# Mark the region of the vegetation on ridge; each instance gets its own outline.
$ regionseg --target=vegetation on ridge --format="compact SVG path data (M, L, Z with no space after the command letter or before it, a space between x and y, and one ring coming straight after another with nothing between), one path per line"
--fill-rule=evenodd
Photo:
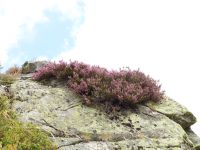
M161 86L154 80L140 71L139 70L135 71L130 70L129 68L125 69L121 69L120 71L108 71L107 69L96 66L92 66L82 63L76 61L68 63L61 61L58 63L50 63L41 68L33 75L33 79L38 81L45 80L49 80L53 78L66 82L67 86L76 92L84 97L84 102L88 104L95 102L107 102L116 103L120 105L127 105L150 100L157 101L161 100L163 96L163 92L160 89Z
M6 72L7 73L0 73L0 85L6 85L6 86L11 84L14 83L21 73L21 68L16 66L16 65L14 66L9 68ZM0 69L4 68L2 67L0 63Z
M1 74L0 72L0 85L10 85L11 84L16 80L16 76L11 75L7 74Z

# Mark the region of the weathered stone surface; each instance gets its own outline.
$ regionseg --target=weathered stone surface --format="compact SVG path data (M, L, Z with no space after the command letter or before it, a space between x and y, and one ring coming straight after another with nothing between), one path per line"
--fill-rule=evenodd
M189 138L192 142L194 145L196 150L200 150L200 137L197 136L191 129L187 129L186 132L187 133Z
M29 61L25 62L22 66L22 74L26 74L33 73L43 66L49 62L45 61L42 61L28 62Z
M161 113L143 105L139 105L132 109L123 110L119 112L119 118L115 120L110 119L108 115L104 111L104 106L87 107L81 103L81 98L68 89L59 87L59 88L41 85L30 80L20 80L11 85L11 90L17 100L13 102L13 108L20 116L20 120L24 122L32 122L48 132L54 142L58 145L59 149L64 150L119 150L117 149L126 150L170 150L194 150L193 145L185 132L181 126Z
M6 89L7 87L3 85L0 85L0 95L6 95Z
M31 79L33 74L34 73L31 73L27 74L22 74L20 75L20 79L23 80Z
M196 123L196 117L185 107L181 105L175 101L169 98L170 97L165 97L163 100L157 103L156 103L152 101L147 102L145 105L153 110L163 114L167 116L171 119L179 124L185 129L189 127L195 123Z

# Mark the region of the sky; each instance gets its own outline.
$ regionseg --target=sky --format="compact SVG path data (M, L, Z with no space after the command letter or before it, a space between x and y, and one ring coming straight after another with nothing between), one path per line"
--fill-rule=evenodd
M163 89L167 95L185 106L197 117L198 121L192 128L200 137L200 96L199 92L200 78L199 60L200 44L200 1L196 0L191 1L181 0L170 0L166 1L160 0L142 0L138 1L132 0L17 0L0 0L0 63L4 66L4 71L15 64L19 66L23 64L26 60L48 60L57 61L62 59L66 61L73 60L78 60L93 65L97 65L111 69L117 69L128 66L132 69L139 69L161 83Z

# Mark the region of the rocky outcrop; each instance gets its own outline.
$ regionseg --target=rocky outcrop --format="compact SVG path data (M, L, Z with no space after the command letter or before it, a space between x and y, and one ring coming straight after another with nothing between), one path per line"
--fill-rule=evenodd
M149 103L137 105L135 108L123 110L117 112L119 118L115 119L111 118L105 111L104 105L101 105L90 107L83 105L80 97L65 87L55 87L43 85L28 79L26 80L19 80L12 84L10 90L16 100L12 104L12 109L17 112L21 121L26 122L31 122L41 128L48 133L53 142L55 142L60 150L170 150L195 150L195 146L198 148L191 135L186 133L184 129L193 124L196 120L194 116L184 107L169 98L165 101L158 104L156 103Z
M22 67L22 73L24 73L20 78L9 86L0 84L0 95L8 95L14 99L11 104L12 109L18 114L20 122L31 122L47 132L52 141L57 145L59 150L200 150L200 139L189 127L196 122L196 117L184 107L175 101L167 97L165 97L160 103L148 102L139 104L133 108L122 109L116 112L117 117L113 118L112 114L105 113L105 105L87 106L82 103L82 98L71 91L60 82L53 80L44 85L31 80L32 73L36 71L48 62L27 62Z
M32 62L30 61L28 62L29 61L25 62L22 66L22 74L26 74L33 73L43 66L49 62L45 61L38 61Z
M188 128L195 123L196 123L196 117L185 107L181 105L175 101L168 97L165 97L163 100L157 103L156 103L152 101L147 102L145 105L153 110L165 115L182 126L184 129Z

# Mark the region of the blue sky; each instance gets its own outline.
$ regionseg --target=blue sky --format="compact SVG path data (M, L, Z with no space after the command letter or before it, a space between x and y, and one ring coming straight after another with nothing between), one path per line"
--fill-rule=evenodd
M167 95L184 105L196 115L199 121L193 128L200 136L200 113L199 109L200 101L199 89L200 81L200 72L199 67L200 61L199 57L200 47L199 40L200 42L200 4L199 0L190 1L178 0L167 0L169 1L154 0L150 1L146 0L137 1L129 0L45 0L20 0L16 1L10 0L0 0L0 63L4 66L4 70L10 66L15 64L20 65L27 60L36 59L40 60L45 58L51 60L76 60L91 64L99 65L111 69L117 69L121 67L128 66L133 69L139 68L144 72L160 82Z
M69 50L73 48L75 42L75 38L73 34L75 30L80 26L84 19L84 6L82 0L76 0L73 2L68 0L63 4L63 0L52 2L51 6L45 8L45 2L42 7L38 16L34 16L37 10L35 10L31 5L27 6L34 11L32 14L22 16L23 18L16 12L20 9L20 7L13 11L1 1L1 3L5 5L1 10L1 17L3 18L9 17L6 21L13 18L8 15L13 15L13 17L17 16L16 22L21 21L18 26L17 22L16 25L18 34L15 38L16 42L11 45L7 44L9 48L5 49L2 49L2 51L6 52L6 57L7 57L5 61L3 61L3 55L1 62L4 67L3 71L4 71L14 64L21 66L20 65L27 60L46 59L50 60L54 58L63 51ZM35 17L40 17L41 15L41 19L35 20L34 21ZM61 6L63 5L67 5L70 4L69 7ZM38 3L36 1L35 5L39 5L39 0ZM5 26L6 30L10 28ZM24 10L22 13L26 13ZM24 1L22 0L21 3Z
M45 57L49 59L50 59L54 58L57 54L61 53L61 51L65 49L65 50L70 49L73 47L74 43L74 39L71 34L72 29L73 31L73 26L74 22L69 19L66 19L62 20L60 14L57 12L46 12L45 15L48 19L48 21L38 24L34 27L34 33L32 34L25 34L23 38L17 42L19 43L14 47L10 49L8 54L10 58L11 59L15 59L16 55L16 54L20 54L17 56L19 60L20 58L20 63L22 63L26 61L27 60L32 60L41 57ZM66 42L70 44L67 44L67 49L66 48Z

